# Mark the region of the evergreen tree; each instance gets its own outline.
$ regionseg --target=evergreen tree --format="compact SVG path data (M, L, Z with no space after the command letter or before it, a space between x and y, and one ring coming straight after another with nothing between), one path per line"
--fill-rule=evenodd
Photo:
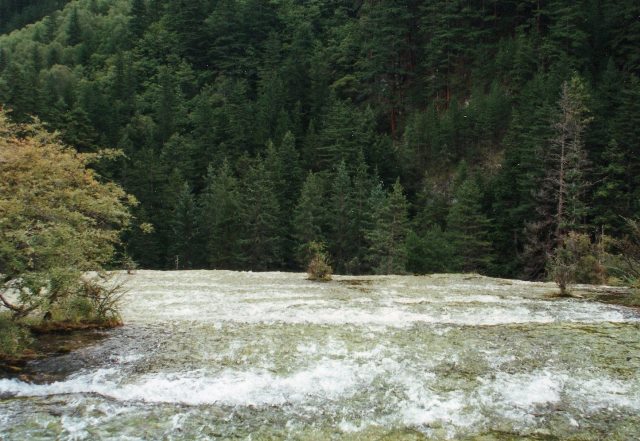
M206 51L207 43L207 39L202 37L206 35L204 23L206 17L207 5L205 1L201 0L174 0L167 3L167 12L165 15L166 24L169 30L173 32L177 37L177 52L198 67L205 68L207 63Z
M559 100L556 119L553 123L553 136L549 139L545 157L546 172L540 184L540 189L537 194L537 211L539 215L537 220L528 224L528 243L527 256L531 270L534 274L543 270L547 258L555 247L562 243L563 237L568 231L580 229L584 224L587 213L587 208L584 202L585 191L588 184L585 175L585 169L587 162L584 146L584 132L591 119L586 104L587 98L585 85L579 77L573 77L571 81L563 83Z
M70 13L66 30L67 42L70 46L75 46L81 43L83 39L83 34L81 26L77 7L74 7Z
M438 225L427 229L422 235L418 235L415 231L410 231L407 237L407 270L412 273L418 274L443 273L457 271L460 266L460 261L457 251L450 235L442 230Z
M282 248L283 244L282 218L281 209L274 184L263 160L259 156L250 166L242 181L240 216L243 226L241 242L245 267L254 270L271 270L280 268L283 262Z
M409 0L401 0L387 3L366 2L362 5L360 24L362 28L363 42L361 48L363 55L359 60L363 79L370 84L371 94L378 102L378 106L384 113L387 118L392 137L396 135L398 128L398 118L403 110L404 91L405 83L410 82L415 74L416 60L416 44L414 38L417 34L416 23L412 14L412 10L417 2Z
M401 274L405 272L407 260L406 240L409 232L408 203L404 195L403 189L398 179L394 184L388 197L378 206L376 211L372 213L373 219L373 228L366 233L370 243L369 256L376 274Z
M455 250L457 265L453 268L457 271L470 272L482 272L488 269L492 259L491 245L489 241L489 234L490 222L482 211L481 202L482 195L474 177L469 177L459 185L454 194L454 200L446 219L447 229L451 242Z
M543 266L540 261L532 265L536 259L532 259L523 252L528 242L525 226L534 220L539 203L536 197L545 174L545 163L539 159L544 156L544 146L553 134L548 118L553 112L553 99L549 89L552 82L547 75L538 74L524 88L517 103L516 109L512 115L509 130L505 137L506 150L502 168L492 182L492 208L491 215L494 227L492 234L497 263L503 273L516 276L538 277Z
M181 113L181 98L179 89L173 76L170 72L168 68L164 67L159 70L157 79L158 83L157 96L155 100L155 113L158 131L157 138L160 143L166 142L176 130L180 111Z
M344 273L354 251L351 245L352 233L353 232L351 219L352 203L351 196L352 192L351 188L351 180L347 170L345 162L341 161L338 165L332 177L332 183L330 191L330 218L328 227L329 231L329 250L334 262L334 268L337 273Z
M629 216L629 210L631 206L633 195L628 186L625 171L625 165L626 159L624 153L615 140L611 140L609 144L602 155L599 171L600 178L593 195L594 209L597 213L594 219L595 226L605 229L605 231L618 231L624 228L625 219L621 213L623 213Z
M173 258L175 269L193 268L197 254L197 242L196 207L195 200L188 183L183 182L173 208L172 218L170 222L171 232L169 246L169 256Z
M239 187L238 183L227 161L224 161L221 167L217 170L210 165L208 171L205 188L199 199L198 227L203 245L203 253L202 260L208 267L216 269L236 269L241 268L240 255L240 233L242 226L240 222L240 209L241 205Z
M372 178L368 172L368 167L364 157L364 152L359 152L353 173L351 198L352 204L351 218L352 228L352 233L351 242L354 255L347 264L347 269L349 273L359 274L364 273L370 270L368 259L368 242L366 236L366 231L372 224L372 215L367 202L376 178Z
M479 211L492 219L490 234L482 239L495 250L494 264L475 266L503 276L543 277L546 257L568 230L596 225L617 238L626 233L622 217L640 217L640 160L637 150L640 132L639 2L627 0L617 2L549 0L471 2L467 0L330 1L198 0L132 0L128 2L41 0L0 1L0 34L0 49L0 102L17 122L37 116L79 149L90 152L100 145L118 146L127 154L114 163L96 165L102 175L123 185L141 201L134 214L156 229L147 235L135 228L126 234L128 252L145 267L175 267L172 218L185 180L199 204L198 225L203 227L205 195L220 172L217 166L227 159L228 177L236 179L239 220L248 212L243 199L256 176L254 158L262 154L268 190L264 205L275 198L278 210L264 209L274 221L260 221L274 231L265 235L277 247L261 246L270 263L253 267L292 268L301 240L294 221L300 210L303 175L312 170L323 197L305 198L323 204L322 220L303 227L325 241L340 273L361 273L374 271L366 231L374 230L376 208L388 199L384 189L400 176L408 201L414 235L408 239L410 270L418 272L457 270L455 240L447 222L465 178L455 176L455 164L465 160L484 181L479 183ZM588 107L596 119L578 132L557 107L559 89L577 71L589 86ZM239 228L232 253L224 256L203 237L223 233L199 233L193 265L249 268L249 228ZM594 170L585 169L583 158L588 157Z
M130 17L129 23L129 27L130 31L134 37L140 37L144 32L146 28L147 24L147 8L144 0L132 0L131 5Z
M293 222L293 229L296 246L296 259L299 265L303 267L307 264L310 258L310 244L314 243L323 243L326 241L325 234L326 229L325 224L328 219L328 215L326 205L325 185L321 176L310 171L302 187L299 199L294 211Z

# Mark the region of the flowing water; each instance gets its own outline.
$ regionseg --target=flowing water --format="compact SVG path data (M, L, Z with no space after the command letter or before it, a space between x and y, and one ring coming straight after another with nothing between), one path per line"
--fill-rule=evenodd
M141 271L126 278L129 291L122 305L126 326L109 332L90 346L39 363L36 367L51 374L57 380L38 384L0 378L0 440L190 439L311 440L340 439L460 439L501 440L514 439L635 440L640 438L640 317L636 309L581 300L549 298L553 285L458 275L419 277L339 277L327 284L306 281L303 274L269 273L239 273L220 271L164 272Z

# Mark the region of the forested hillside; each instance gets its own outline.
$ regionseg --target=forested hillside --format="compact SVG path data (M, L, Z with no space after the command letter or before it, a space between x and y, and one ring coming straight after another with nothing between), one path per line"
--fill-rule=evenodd
M377 273L463 271L532 278L543 277L548 256L570 230L585 233L595 242L602 233L615 237L625 235L625 218L640 217L640 3L635 0L424 0L373 1L369 0L92 0L34 2L0 1L0 30L7 32L30 21L37 21L0 38L0 100L18 123L36 115L82 153L113 146L124 150L124 158L98 166L102 176L116 181L141 202L134 210L137 225L128 232L122 252L146 268L299 269L306 265L310 242L325 242L336 273Z

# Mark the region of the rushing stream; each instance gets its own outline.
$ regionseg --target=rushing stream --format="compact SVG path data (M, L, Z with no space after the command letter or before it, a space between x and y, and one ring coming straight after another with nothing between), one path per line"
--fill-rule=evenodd
M36 367L51 374L56 381L36 384L13 379L0 379L0 440L111 439L126 440L219 439L360 439L461 439L502 440L513 439L640 440L640 315L634 309L581 300L549 298L551 284L518 282L463 275L420 277L339 277L325 284L306 281L303 274L269 273L239 273L220 271L162 272L141 271L126 278L129 291L123 303L124 325L87 347L39 363Z

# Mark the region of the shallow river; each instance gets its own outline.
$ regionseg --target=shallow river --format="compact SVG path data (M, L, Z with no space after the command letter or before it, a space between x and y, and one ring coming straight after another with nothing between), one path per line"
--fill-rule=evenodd
M511 439L640 440L640 317L637 310L576 299L549 299L553 285L464 276L338 278L327 284L307 282L302 274L268 273L238 273L219 271L167 272L141 271L132 276L123 275L130 290L122 306L126 327L111 331L91 346L40 363L42 369L57 376L54 383L34 384L14 379L0 379L0 440L108 439L127 440L152 439L248 439L252 440L303 439L416 440L425 439L506 440Z

